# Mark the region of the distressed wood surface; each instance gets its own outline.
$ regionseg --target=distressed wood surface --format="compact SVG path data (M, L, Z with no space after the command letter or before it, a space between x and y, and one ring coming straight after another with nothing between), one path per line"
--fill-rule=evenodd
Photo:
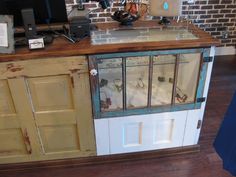
M25 47L17 48L15 54L10 55L0 55L0 62L16 60L21 60L41 58L54 57L83 55L92 54L99 54L106 53L121 52L144 51L165 49L190 48L209 47L213 45L220 45L219 40L212 37L207 33L201 30L190 24L189 28L195 35L199 37L199 39L190 40L170 41L145 42L134 43L118 44L96 45L92 45L89 37L86 38L74 44L71 43L67 40L63 38L56 38L52 44L46 46L45 49L39 50L32 50L32 51ZM134 27L160 27L156 21L147 21L142 23L136 22ZM97 25L99 29L119 28L118 23L111 23L103 24L105 23ZM180 23L173 23L174 26L185 25Z
M11 62L0 63L0 139L4 143L0 144L0 164L34 161L80 157L95 156L96 154L94 132L91 105L89 80L87 64L85 57L77 57L32 60Z

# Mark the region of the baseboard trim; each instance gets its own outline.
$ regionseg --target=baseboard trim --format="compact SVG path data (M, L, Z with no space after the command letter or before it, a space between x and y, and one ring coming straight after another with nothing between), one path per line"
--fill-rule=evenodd
M131 153L113 155L99 156L94 157L76 158L71 159L53 160L48 161L28 162L24 163L6 164L0 165L0 172L9 171L21 171L33 169L41 169L52 168L73 167L91 165L103 164L107 163L124 162L131 161L149 159L158 158L170 156L200 152L200 145L193 145L195 146L190 146L177 148L173 148L160 150L150 151Z

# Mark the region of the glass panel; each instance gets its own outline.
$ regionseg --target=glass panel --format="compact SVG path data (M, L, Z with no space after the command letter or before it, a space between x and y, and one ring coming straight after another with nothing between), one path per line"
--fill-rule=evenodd
M161 55L159 56L154 56L153 61L153 69L152 88L152 96L151 100L152 106L169 105L171 104L172 100L173 84L175 68L176 56L174 55Z
M99 61L98 64L99 77L100 97L101 112L108 111L113 111L123 109L123 104L122 97L123 99L122 82L122 59L120 58L117 58L113 59L104 59Z
M148 99L148 86L149 66L149 58L150 57L147 56L143 57L128 57L126 60L126 94L127 100L126 104L128 109L137 108L147 107Z
M185 27L181 27L165 26L164 28L152 27L138 27L120 28L101 30L96 30L91 32L91 40L93 45L109 44L122 43L131 43L144 42L165 41L174 41L189 40L198 39L198 37L193 34L192 31Z
M195 99L197 87L199 75L199 71L201 58L201 54L199 53L195 53L197 54L181 54L180 53L178 74L176 91L175 102L177 104L191 103L195 101Z

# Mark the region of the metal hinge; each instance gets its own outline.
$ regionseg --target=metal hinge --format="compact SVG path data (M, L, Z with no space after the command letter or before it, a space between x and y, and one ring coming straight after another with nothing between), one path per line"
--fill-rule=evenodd
M204 57L203 60L205 62L212 62L213 61L213 57Z
M200 129L202 125L202 120L198 120L197 127L197 129Z
M206 101L206 97L200 97L202 98L197 98L196 102L197 100L197 103L201 103Z

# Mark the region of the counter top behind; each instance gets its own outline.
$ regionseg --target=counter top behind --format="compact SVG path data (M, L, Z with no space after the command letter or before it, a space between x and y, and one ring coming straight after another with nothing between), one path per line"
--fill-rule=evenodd
M45 49L35 50L30 50L26 47L16 48L15 54L0 54L0 62L8 61L21 60L42 58L57 57L63 57L81 55L88 55L105 53L124 52L146 51L151 50L158 50L175 49L190 48L209 47L213 45L216 46L220 44L219 40L215 39L209 34L203 31L196 27L192 24L188 24L188 29L199 39L177 40L161 41L143 42L127 43L109 44L93 45L91 42L91 38L87 37L79 42L74 44L63 38L55 38L52 44L46 45ZM134 24L134 27L152 27L163 28L163 26L157 24L157 21L139 21ZM104 30L109 29L120 28L118 23L103 23L101 24L97 24L99 30ZM172 26L176 27L181 26L185 26L186 28L186 23L180 23L172 22Z

